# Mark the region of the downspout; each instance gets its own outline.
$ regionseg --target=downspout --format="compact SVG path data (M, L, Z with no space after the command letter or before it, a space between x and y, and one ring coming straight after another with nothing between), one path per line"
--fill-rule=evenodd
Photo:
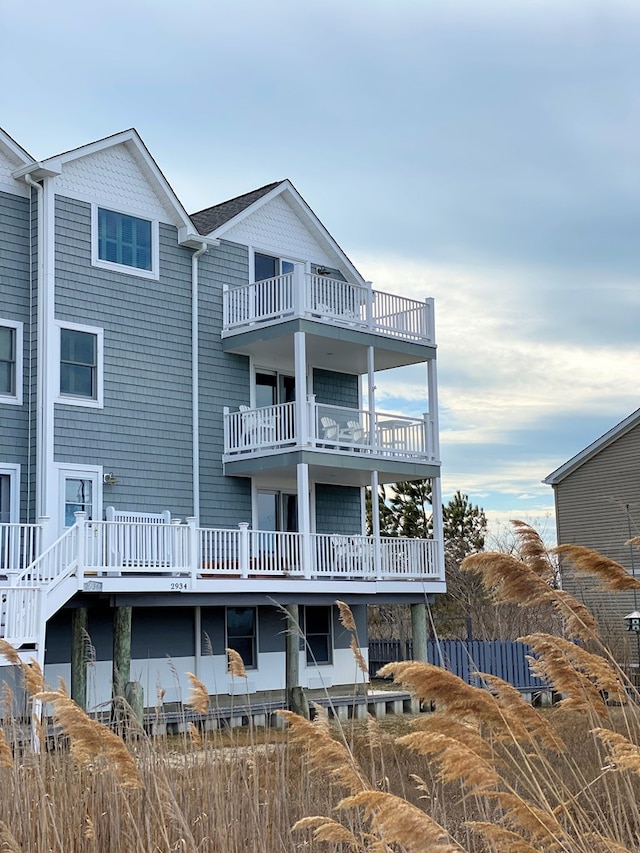
M43 245L44 225L44 190L42 185L34 180L29 173L23 176L26 183L37 191L38 197L37 224L37 317L36 321L37 335L37 357L36 424L36 520L45 514L47 482L45 408L45 395L47 326L47 301L44 284L44 266L45 262Z
M208 245L203 242L200 248L193 253L192 258L192 340L191 344L192 354L192 466L193 488L193 515L196 519L196 526L200 525L200 460L199 437L199 318L198 295L198 258L208 250Z

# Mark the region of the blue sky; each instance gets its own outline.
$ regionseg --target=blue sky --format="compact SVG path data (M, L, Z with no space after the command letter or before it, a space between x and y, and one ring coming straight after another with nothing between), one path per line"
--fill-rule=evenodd
M187 209L191 212L277 179L289 177L368 280L378 289L436 299L444 497L461 488L497 522L517 516L552 528L552 495L542 478L638 407L640 271L640 4L618 0L482 0L220 0L143 0L46 3L36 0L25 11L17 2L1 7L0 125L38 159L135 125ZM417 367L379 380L378 407L422 411L426 372Z

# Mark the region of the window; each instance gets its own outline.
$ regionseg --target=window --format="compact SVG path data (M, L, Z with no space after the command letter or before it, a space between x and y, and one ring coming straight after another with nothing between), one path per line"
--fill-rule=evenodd
M5 320L0 320L0 403L22 404L22 324Z
M254 279L256 282L293 272L294 268L293 262L273 256L263 254L256 252L254 255Z
M92 205L92 265L148 278L158 278L158 261L159 226L157 221L127 213L100 207Z
M308 665L332 663L332 608L328 606L306 606L304 610L304 628L306 643L306 659Z
M7 473L0 473L0 524L4 523L8 523L12 521L12 510L11 501L12 497L11 480L11 474Z
M60 394L96 399L97 362L97 347L96 336L92 334L68 329L61 329Z
M252 607L242 607L238 608L228 607L226 611L226 647L233 649L241 656L246 669L257 668L256 629L256 609Z
M75 515L76 512L83 511L87 513L87 519L93 518L93 481L90 479L66 477L64 481L64 527L70 527L76 522Z
M94 407L102 407L102 372L103 330L92 327L66 323L60 326L60 356L59 363L60 367L59 402L69 404Z
M146 270L152 270L151 245L151 222L146 220L109 210L98 208L98 258L102 260Z

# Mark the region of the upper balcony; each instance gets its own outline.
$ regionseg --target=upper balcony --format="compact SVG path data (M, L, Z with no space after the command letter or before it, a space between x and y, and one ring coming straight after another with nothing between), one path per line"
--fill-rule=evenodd
M347 343L368 344L397 353L377 363L376 370L424 360L432 355L426 348L435 349L435 336L433 298L421 301L374 290L369 283L363 285L306 272L303 264L295 264L293 272L232 288L225 287L223 297L223 338L227 344L226 349L251 355L250 341L252 336L262 342L288 333L290 321L306 321L306 330L321 337L337 338ZM310 360L319 366L331 368L333 363L323 358L326 345L319 344L317 353L309 352ZM243 344L237 338L245 335L251 336Z
M224 455L225 469L228 474L246 475L274 466L282 469L288 457L291 466L302 460L295 453L305 453L305 460L312 466L341 468L343 484L359 484L367 481L365 472L375 469L382 475L382 481L392 481L397 477L431 476L439 465L435 419L428 412L419 418L318 403L311 394L301 412L296 410L296 404L292 402L257 408L242 407L239 411L224 410Z

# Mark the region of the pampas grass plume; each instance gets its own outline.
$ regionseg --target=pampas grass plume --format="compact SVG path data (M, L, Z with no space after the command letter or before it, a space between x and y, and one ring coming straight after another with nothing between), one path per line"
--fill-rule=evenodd
M242 657L236 650L227 647L226 651L228 656L228 673L234 677L248 678L247 677L246 671Z
M204 715L208 713L209 709L209 696L207 688L201 680L191 672L187 672L186 675L191 684L191 692L187 700L187 704L191 705L197 713Z

